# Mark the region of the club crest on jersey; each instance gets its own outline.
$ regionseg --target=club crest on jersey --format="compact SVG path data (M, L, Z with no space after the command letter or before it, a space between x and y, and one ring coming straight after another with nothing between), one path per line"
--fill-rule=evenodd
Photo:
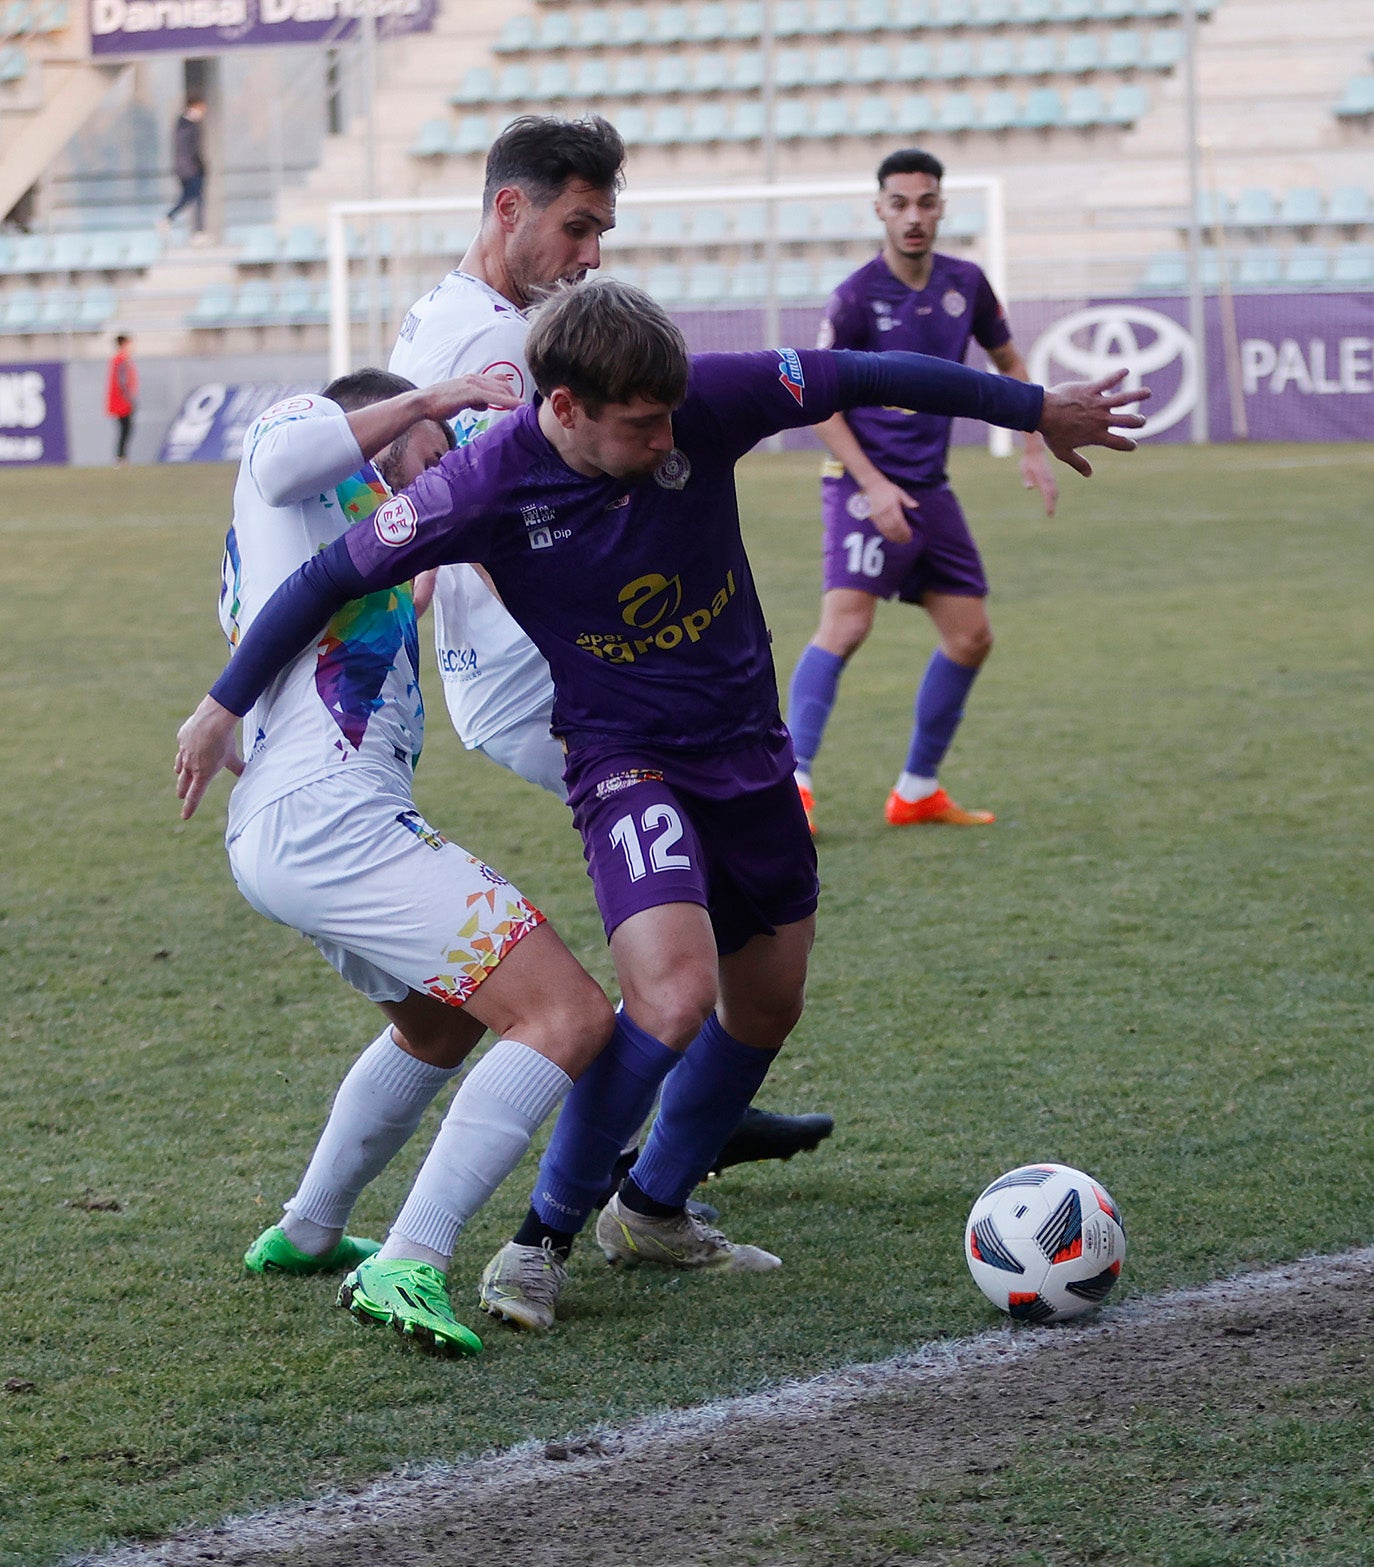
M671 490L682 490L690 478L692 469L688 456L676 447L662 459L654 471L653 477L660 487Z
M389 547L401 547L414 539L417 530L418 516L412 501L406 495L398 495L386 502L373 514L374 528L380 542Z
M780 352L779 365L779 380L800 406L804 405L805 381L800 359L795 350L785 349Z
M967 309L968 303L966 297L957 289L951 288L943 295L941 303L947 315L953 318L957 318L964 314Z

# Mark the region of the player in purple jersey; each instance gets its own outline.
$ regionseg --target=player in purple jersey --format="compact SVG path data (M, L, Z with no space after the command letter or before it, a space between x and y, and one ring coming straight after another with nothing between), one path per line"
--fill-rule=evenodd
M822 610L818 629L796 665L790 686L788 724L798 757L797 785L814 830L813 766L846 664L871 633L879 598L919 604L929 613L939 638L916 694L912 735L904 768L886 802L885 815L892 825L931 823L965 826L992 823L992 812L963 810L938 783L938 769L961 720L967 695L993 643L985 602L988 589L980 556L946 476L951 421L948 416L884 406L837 414L816 430L831 452L821 479L824 546ZM886 157L879 168L876 210L886 232L881 253L840 284L828 304L819 339L821 347L917 351L962 363L971 341L980 344L1001 374L1030 381L997 297L977 265L933 250L943 212L942 164L927 152L908 148ZM1039 434L1027 432L1021 464L1023 483L1039 491L1048 516L1056 509L1058 486Z
M920 355L783 350L688 357L680 332L648 295L604 278L571 289L540 311L526 348L541 400L456 452L303 567L264 609L182 736L190 800L209 783L233 720L330 613L330 606L447 560L483 563L508 607L549 661L556 687L554 726L567 747L566 781L624 999L610 1044L569 1096L549 1144L519 1241L545 1251L555 1300L568 1254L625 1142L663 1084L660 1112L637 1163L597 1222L596 1238L610 1259L758 1272L781 1265L769 1251L733 1243L688 1213L684 1206L800 1016L818 890L814 849L792 776L794 753L780 717L767 628L740 534L734 465L765 436L860 406L895 403L1042 431L1053 453L1088 474L1078 445L1134 446L1110 427L1144 422L1113 410L1143 393L1114 391L1121 377L1049 391Z

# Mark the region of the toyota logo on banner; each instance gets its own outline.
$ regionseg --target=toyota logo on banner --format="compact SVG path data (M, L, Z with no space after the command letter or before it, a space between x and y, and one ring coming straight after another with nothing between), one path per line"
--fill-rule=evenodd
M1027 359L1031 379L1047 386L1064 379L1094 380L1126 367L1128 386L1150 385L1155 399L1129 411L1146 413L1146 424L1132 434L1143 439L1170 429L1192 411L1198 396L1197 349L1189 333L1170 317L1144 307L1124 303L1090 307L1060 319L1037 339ZM1169 396L1163 390L1175 377L1159 375L1177 363L1177 386Z

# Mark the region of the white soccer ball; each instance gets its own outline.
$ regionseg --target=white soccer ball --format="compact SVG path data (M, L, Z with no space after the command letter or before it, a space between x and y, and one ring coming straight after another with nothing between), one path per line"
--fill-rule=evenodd
M975 1282L991 1302L1016 1320L1040 1324L1066 1320L1098 1307L1117 1282L1126 1253L1126 1240L1120 1210L1101 1184L1082 1171L1057 1163L1022 1166L1001 1176L984 1190L972 1207L965 1231L965 1256Z

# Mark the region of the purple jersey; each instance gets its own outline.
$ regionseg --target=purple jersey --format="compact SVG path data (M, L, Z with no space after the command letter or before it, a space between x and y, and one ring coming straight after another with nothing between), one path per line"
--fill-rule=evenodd
M1000 305L981 269L975 263L936 253L927 287L916 292L893 274L881 254L840 283L828 303L819 338L820 347L875 351L908 350L963 363L971 338L990 351L1009 341L1011 334ZM864 407L846 413L846 420L863 450L885 476L900 486L927 487L944 483L951 418L897 408Z

